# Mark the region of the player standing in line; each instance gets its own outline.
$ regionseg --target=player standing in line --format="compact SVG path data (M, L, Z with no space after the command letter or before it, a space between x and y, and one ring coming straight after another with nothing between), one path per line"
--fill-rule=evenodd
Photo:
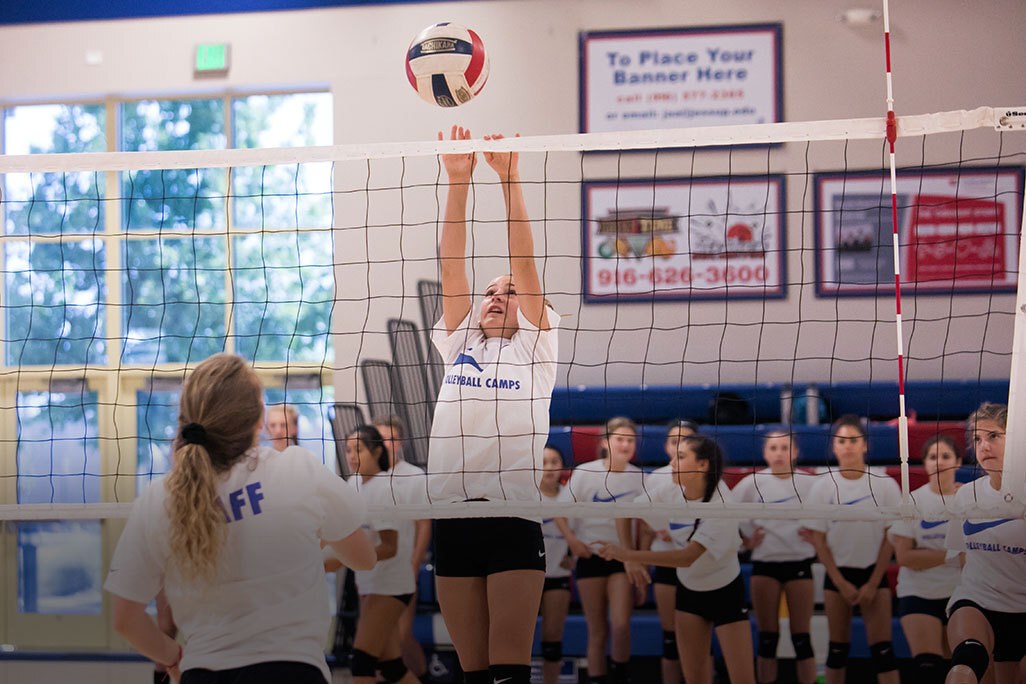
M786 597L791 638L795 653L799 684L815 684L816 668L810 633L811 618L814 606L814 586L811 567L816 553L812 545L799 534L801 523L795 520L753 520L740 525L745 547L752 549L751 599L758 627L757 672L759 682L769 683L776 682L778 677L777 648L779 637L779 612L781 593ZM774 430L766 433L763 442L763 457L767 467L748 475L735 486L732 493L737 501L749 503L797 503L809 501L811 490L815 480L812 474L794 468L799 454L793 433L787 430Z
M420 573L431 538L432 530L430 520L418 520L414 522L415 532L412 537L400 539L400 543L411 546L405 556L410 558L415 580L414 595L400 618L399 627L400 646L403 662L422 681L427 675L427 664L422 646L413 635L413 625L417 608L417 592L416 579ZM405 429L399 416L391 415L372 422L381 434L390 457L390 474L391 484L403 493L403 500L408 502L427 503L425 470L404 459L403 449L406 439Z
M282 451L291 446L299 446L298 427L299 415L295 407L283 403L271 406L266 412L266 430L271 441L271 446L278 451Z
M844 684L849 653L851 622L855 605L860 607L872 656L881 684L900 684L891 638L891 594L885 573L891 561L893 549L886 536L887 523L875 521L838 521L816 520L807 522L808 535L827 574L824 584L824 604L829 626L829 650L826 665L826 684ZM832 425L832 451L838 462L838 475L820 476L811 491L811 503L863 507L896 506L901 503L900 488L890 476L875 478L869 471L865 460L868 449L867 433L858 416L845 415Z
M947 547L952 554L965 553L965 564L948 607L948 642L952 647L952 667L946 679L947 684L978 684L990 668L998 684L1020 683L1026 681L1026 555L1026 521L1022 517L993 519L972 517L959 525L957 519L949 524ZM989 507L999 506L1004 502L1000 493L1005 455L1005 430L1008 418L1007 405L984 403L969 418L967 424L969 439L979 465L987 475L960 487L955 496L955 510L974 506Z
M542 531L545 545L546 565L544 585L541 603L542 631L541 640L543 684L556 684L562 665L562 640L571 597L570 584L570 571L572 560L566 540L552 518L542 520ZM560 480L564 465L562 452L553 445L546 445L543 457L543 472L539 487L544 501L556 502L563 487Z
M925 684L941 684L948 669L945 665L946 642L945 627L947 621L946 606L959 581L961 570L961 555L948 559L945 543L949 523L945 511L953 502L958 486L954 475L963 461L955 441L946 435L935 435L926 442L921 451L921 459L928 477L927 483L910 494L923 516L922 520L911 521L899 520L890 527L889 534L900 569L898 574L896 591L901 624L919 674L919 680Z
M360 598L359 619L353 645L351 671L355 684L375 684L378 671L386 683L415 684L420 680L408 670L401 657L398 620L414 596L415 580L409 555L413 548L408 542L414 536L414 522L406 520L389 521L371 518L363 525L374 544L377 563L372 569L356 572L355 581ZM349 483L368 504L390 506L397 500L389 473L390 457L381 433L373 426L361 426L346 438L346 455L351 474Z
M621 684L630 680L628 669L631 651L630 622L635 599L632 584L646 584L651 580L642 563L603 559L593 552L591 544L616 538L624 548L633 548L633 540L629 526L617 526L615 519L580 518L572 530L566 518L555 518L556 523L577 559L575 570L576 583L587 625L588 637L587 655L589 680L593 684ZM618 500L632 501L644 492L644 472L630 462L636 456L637 426L627 417L615 417L607 422L600 448L600 459L581 464L575 468L560 498L566 502L584 501L612 503ZM606 648L611 656L607 677Z
M534 258L533 238L522 191L517 153L487 152L482 156L498 177L505 200L510 275L499 276L488 284L480 308L474 308L466 267L466 226L467 200L477 157L474 153L444 155L442 159L449 181L439 254L442 285L443 316L431 338L447 367L435 409L428 460L429 496L432 503L483 500L541 501L538 485L549 427L549 408L556 377L558 316L545 302ZM533 634L544 583L545 554L540 522L519 518L438 519L435 530L436 584L440 607L468 684L526 684L529 680ZM453 125L451 139L469 140L470 132Z
M374 550L361 528L366 507L342 480L326 474L323 464L310 452L294 447L283 453L258 445L264 417L261 382L246 360L232 354L218 354L199 364L186 381L181 398L172 469L164 478L153 481L136 501L116 549L104 587L114 595L114 626L142 655L166 666L171 677L188 683L232 681L325 683L331 679L322 648L330 620L325 595L321 540L327 541L350 568L367 569L374 565ZM184 638L185 650L160 630L144 609L163 587Z
M663 633L661 661L662 684L679 684L682 676L675 631L675 612L676 590L678 582L675 568L656 565L652 567L651 579L653 587L653 594ZM666 465L653 470L646 478L645 483L648 490L665 486L679 488L673 480L674 463L681 438L698 433L698 427L693 421L677 419L669 424L664 449L670 462ZM637 520L640 528L638 547L643 550L662 551L676 548L669 531L669 519L658 521L659 529L654 529L644 520ZM630 524L630 519L617 519L618 538L623 536L621 525ZM646 494L636 499L637 502L649 500Z
M684 680L689 684L712 684L713 675L709 653L714 628L722 651L730 681L734 684L751 684L755 682L750 624L746 607L745 589L737 555L740 539L737 521L723 518L703 518L695 516L672 519L669 525L676 548L664 551L634 550L607 542L602 544L597 554L606 559L659 565L677 568L678 585L676 598L675 629ZM679 504L686 510L689 502L731 503L732 498L729 488L722 482L723 454L715 441L705 436L694 435L681 437L674 463L674 487L660 487L649 492L653 502ZM654 529L660 522L652 519L649 523Z

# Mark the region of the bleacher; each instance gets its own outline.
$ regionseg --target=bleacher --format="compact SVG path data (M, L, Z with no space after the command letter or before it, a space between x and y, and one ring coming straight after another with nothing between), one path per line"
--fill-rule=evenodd
M762 466L762 439L766 432L781 428L782 392L801 399L808 395L807 386L751 385L556 388L552 398L549 442L561 449L568 471L576 465L596 458L605 420L618 414L630 417L640 425L636 464L648 470L668 463L664 448L668 422L679 417L697 422L702 433L716 438L726 457L725 479L732 486L753 468ZM896 383L872 382L815 386L814 396L819 399L819 424L793 423L788 426L796 436L799 451L798 466L808 468L831 465L830 422L840 415L851 413L870 418L868 461L898 480L900 474L896 417L898 411ZM926 475L918 460L923 443L937 433L948 435L965 448L964 418L983 401L1006 402L1008 381L907 382L906 404L909 417L910 482L913 490L926 482ZM437 611L432 573L426 568L419 577L420 611L414 631L425 643L443 643L448 639ZM636 656L659 657L662 631L650 594L647 602L635 611L632 618L632 653ZM575 592L564 632L564 654L571 657L584 657L587 640L586 627ZM851 658L870 658L870 654L860 616L853 618ZM899 658L909 657L908 647L895 614L892 640ZM734 423L717 422L717 407L729 402ZM973 464L965 464L957 476L963 483L979 476ZM743 562L742 571L747 589L752 565ZM887 574L893 590L898 567L893 566ZM821 602L821 567L818 572L817 602ZM786 655L791 646L781 638L781 656ZM819 610L815 620L821 621L825 633L825 618ZM536 630L535 655L541 653Z

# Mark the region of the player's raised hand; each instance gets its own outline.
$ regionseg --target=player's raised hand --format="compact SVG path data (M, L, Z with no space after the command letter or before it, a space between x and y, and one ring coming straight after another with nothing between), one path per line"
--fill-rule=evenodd
M518 165L519 159L519 153L515 152L489 152L485 151L483 155L486 162L498 175L500 180L507 181L519 175ZM500 134L495 134L483 137L486 140L500 140L505 138ZM518 132L515 137L520 137Z
M442 160L448 176L450 183L469 183L476 164L476 153L455 153L442 155ZM453 125L450 134L450 140L468 140L471 136L469 129L465 129L461 126ZM445 140L443 132L438 131L438 140Z

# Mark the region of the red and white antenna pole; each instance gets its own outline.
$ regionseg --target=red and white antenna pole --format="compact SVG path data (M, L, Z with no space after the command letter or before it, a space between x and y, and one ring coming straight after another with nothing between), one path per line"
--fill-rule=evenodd
M894 108L891 62L891 53L888 0L883 0L883 15L886 61L886 100L887 108L886 135L889 146L889 156L891 196L892 235L895 287L897 360L898 364L899 414L898 429L902 500L904 504L910 503L908 436L908 423L906 414L903 342L903 329L901 307L900 241L897 208L897 188L895 150L895 144L897 137L897 126Z

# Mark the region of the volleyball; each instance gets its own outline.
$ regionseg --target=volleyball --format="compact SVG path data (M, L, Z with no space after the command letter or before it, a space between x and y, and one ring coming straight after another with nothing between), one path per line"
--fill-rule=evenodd
M425 28L412 42L408 50L406 62L407 77L414 88L424 100L442 107L453 107L466 103L479 94L487 79L489 72L489 60L480 37L474 31L450 22L443 22Z

